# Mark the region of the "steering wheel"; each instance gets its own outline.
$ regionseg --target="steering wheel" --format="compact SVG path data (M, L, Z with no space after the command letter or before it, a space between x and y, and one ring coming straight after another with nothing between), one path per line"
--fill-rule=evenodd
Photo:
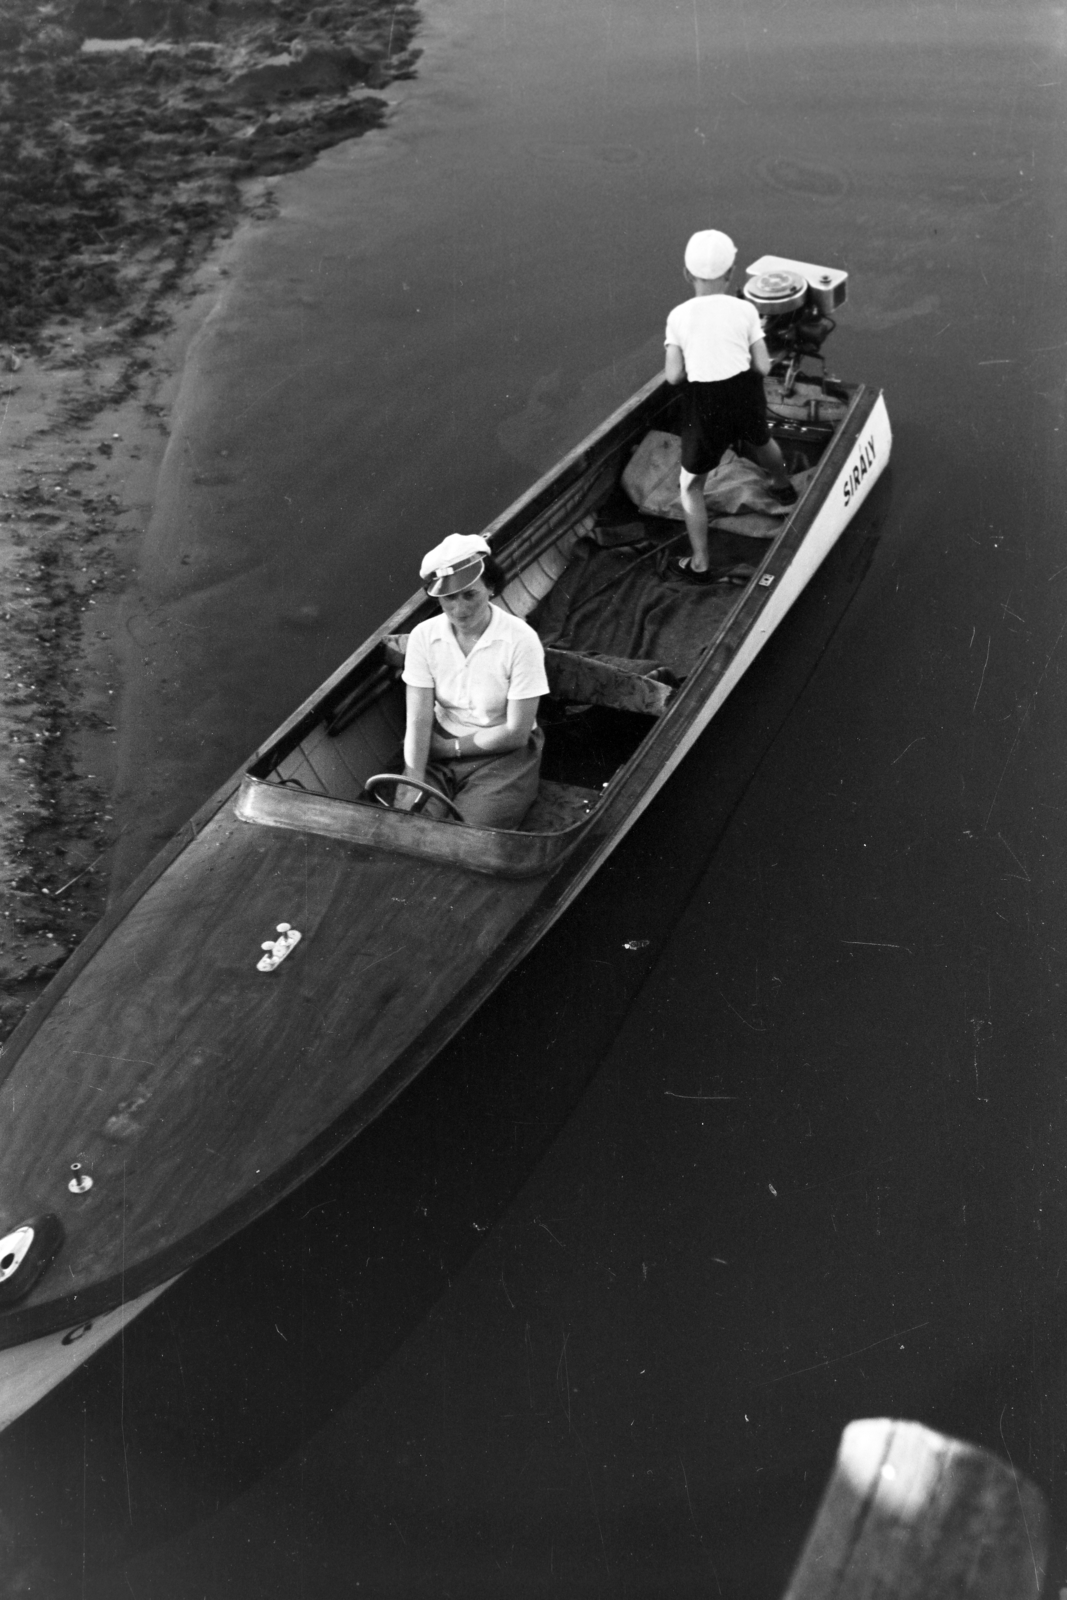
M441 791L426 781L392 773L381 773L370 776L363 787L386 809L395 809L395 787L393 804L379 793L379 787L389 784L396 786L403 784L416 789L429 797L439 800L447 806L456 820L463 822L462 815L451 799Z

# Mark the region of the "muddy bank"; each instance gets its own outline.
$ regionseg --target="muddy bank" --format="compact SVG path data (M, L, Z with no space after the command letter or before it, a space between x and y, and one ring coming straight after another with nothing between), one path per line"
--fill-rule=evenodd
M114 838L109 802L115 732L117 603L133 570L167 433L174 376L196 319L196 292L211 292L212 250L240 219L270 221L272 175L307 165L321 149L381 125L390 108L382 90L414 70L417 10L388 0L341 0L334 4L159 0L83 0L41 7L20 1L0 5L0 1037L4 1036L102 911Z

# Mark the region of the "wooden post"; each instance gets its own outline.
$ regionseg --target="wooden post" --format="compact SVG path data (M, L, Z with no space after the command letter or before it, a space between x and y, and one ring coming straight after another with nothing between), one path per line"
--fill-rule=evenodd
M1047 1509L1041 1492L1009 1465L987 1451L938 1434L918 1424L884 1419L856 1420L844 1430L835 1467L784 1600L1040 1600L1047 1549Z

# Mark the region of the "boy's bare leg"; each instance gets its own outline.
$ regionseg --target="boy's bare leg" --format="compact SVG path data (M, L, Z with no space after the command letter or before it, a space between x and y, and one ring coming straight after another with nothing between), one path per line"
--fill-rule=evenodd
M763 446L752 446L754 456L759 464L770 476L775 487L782 488L788 487L791 483L781 449L775 440L771 439Z
M708 520L704 489L707 474L692 474L682 467L680 471L680 498L691 548L691 569L696 572L706 571L709 563L708 544Z

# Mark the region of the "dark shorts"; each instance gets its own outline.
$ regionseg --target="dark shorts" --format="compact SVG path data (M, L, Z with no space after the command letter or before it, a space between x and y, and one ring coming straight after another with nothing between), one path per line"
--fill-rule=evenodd
M682 395L681 463L688 472L701 475L712 471L719 463L726 449L746 443L758 448L768 442L770 437L763 379L754 367L724 380L705 383L685 382Z

